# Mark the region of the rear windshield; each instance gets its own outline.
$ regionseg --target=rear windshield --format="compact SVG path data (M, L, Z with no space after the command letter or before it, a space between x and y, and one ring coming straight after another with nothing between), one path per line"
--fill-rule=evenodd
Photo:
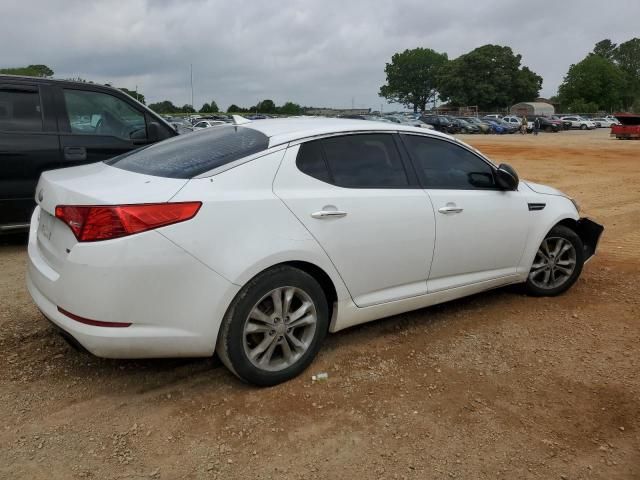
M172 178L191 178L234 161L267 149L268 145L268 137L259 131L247 127L229 126L224 125L205 129L199 132L187 133L138 150L133 151L106 161L109 165L126 170L149 175Z

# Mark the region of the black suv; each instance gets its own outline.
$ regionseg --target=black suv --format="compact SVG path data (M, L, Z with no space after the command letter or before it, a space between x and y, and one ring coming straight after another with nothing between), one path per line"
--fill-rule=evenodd
M143 146L177 135L176 131L158 115L120 90L97 84L5 75L0 75L0 234L28 228L31 213L35 205L34 194L36 185L41 173L47 170L101 161Z

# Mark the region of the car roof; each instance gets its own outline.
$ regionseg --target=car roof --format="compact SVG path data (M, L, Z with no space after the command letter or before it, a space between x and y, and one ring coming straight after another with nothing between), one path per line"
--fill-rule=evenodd
M271 147L308 138L333 134L360 132L402 132L417 133L448 138L453 138L448 135L418 127L394 123L376 121L333 118L302 117L301 118L270 119L265 121L253 122L242 125L261 132L269 138L269 146Z

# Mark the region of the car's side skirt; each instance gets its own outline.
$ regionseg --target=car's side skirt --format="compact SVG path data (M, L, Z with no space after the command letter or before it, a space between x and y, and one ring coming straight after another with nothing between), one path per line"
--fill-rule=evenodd
M436 292L409 298L363 308L357 307L350 298L337 303L337 313L330 326L330 331L335 332L353 326L386 317L442 303L513 283L523 282L523 275L514 274L499 278Z

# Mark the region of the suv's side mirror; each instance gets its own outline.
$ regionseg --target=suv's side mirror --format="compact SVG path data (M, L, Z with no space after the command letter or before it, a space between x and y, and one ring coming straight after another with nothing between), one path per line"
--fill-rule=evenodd
M500 164L496 172L496 181L499 187L505 190L516 190L519 183L519 177L514 168L507 164Z

